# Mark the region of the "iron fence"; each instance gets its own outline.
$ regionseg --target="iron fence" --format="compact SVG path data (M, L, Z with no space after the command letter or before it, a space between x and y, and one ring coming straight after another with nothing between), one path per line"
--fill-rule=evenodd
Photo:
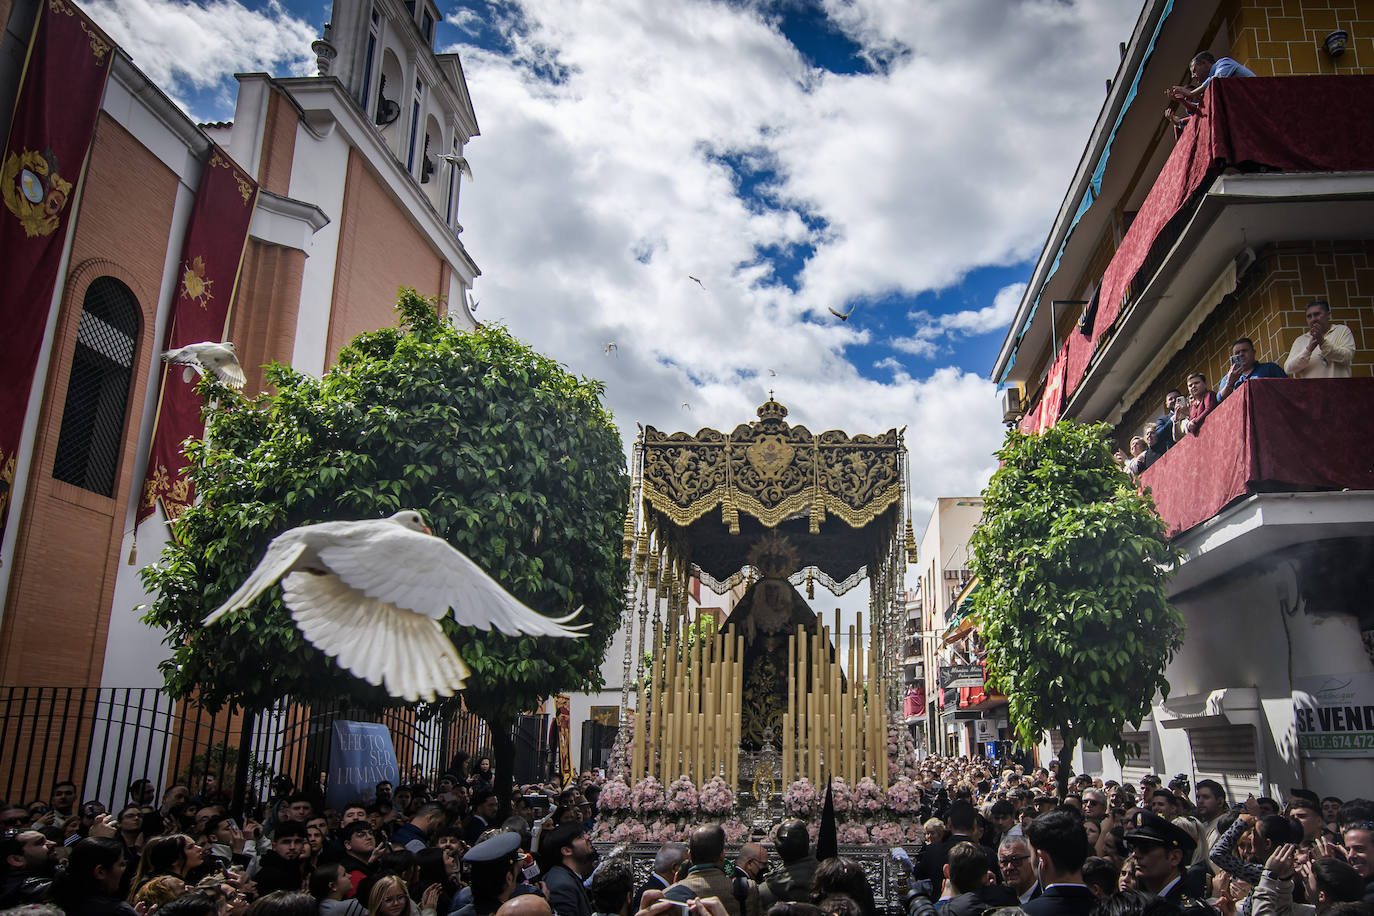
M391 734L403 780L416 771L427 779L447 770L460 752L474 757L490 751L486 723L465 709L442 715L424 704L374 714L342 703L312 704L286 699L258 713L207 711L193 702L177 701L158 688L87 688L0 686L0 798L16 804L49 798L54 783L68 779L77 785L80 801L98 801L114 811L128 799L131 783L148 778L157 797L170 785L184 784L197 794L209 777L217 794L233 789L235 807L270 797L271 779L284 774L299 788L318 786L327 767L332 726L336 719L385 723Z

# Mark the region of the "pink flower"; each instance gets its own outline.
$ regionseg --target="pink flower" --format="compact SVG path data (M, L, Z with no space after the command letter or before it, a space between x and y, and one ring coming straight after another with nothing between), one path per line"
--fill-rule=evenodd
M655 777L649 776L638 781L631 792L630 807L633 811L639 814L654 813L664 809L665 797L663 786Z
M735 807L735 793L722 777L715 775L702 786L698 796L701 812L709 814L722 814L730 812Z
M629 810L631 806L631 790L622 777L616 776L607 781L603 786L598 801L598 811L603 812L615 812Z
M870 840L868 829L864 824L857 822L846 822L838 825L837 832L837 842L844 844L867 844Z
M694 814L698 812L699 797L695 786L691 780L680 777L669 784L666 791L666 802L663 809L669 813L678 814Z
M783 796L783 806L787 813L794 816L803 817L815 814L819 809L821 801L816 789L805 777L793 782Z
M749 827L737 819L733 818L724 821L721 825L726 835L727 842L733 845L742 843L748 840L750 832Z
M905 838L901 825L889 822L873 827L871 833L872 842L876 844L891 846L902 844Z

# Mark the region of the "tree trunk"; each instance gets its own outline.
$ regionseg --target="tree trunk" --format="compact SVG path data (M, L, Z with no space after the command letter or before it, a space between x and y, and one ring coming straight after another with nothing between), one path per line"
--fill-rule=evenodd
M487 719L492 746L493 768L495 775L493 787L500 802L498 818L501 822L510 816L513 784L513 769L515 757L515 747L512 735L513 723L503 720Z
M1058 798L1062 804L1067 795L1068 782L1072 774L1072 757L1078 743L1078 738L1070 731L1061 727L1062 743L1058 751L1057 786Z

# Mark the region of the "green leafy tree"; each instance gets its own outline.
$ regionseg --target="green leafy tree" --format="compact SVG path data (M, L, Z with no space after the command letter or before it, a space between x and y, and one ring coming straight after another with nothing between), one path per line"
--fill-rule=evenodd
M972 599L973 612L986 648L989 684L1009 697L1009 716L1021 744L1032 747L1047 729L1058 729L1063 740L1058 750L1060 794L1065 794L1073 753L1080 739L1112 748L1123 760L1129 752L1120 735L1126 723L1139 723L1149 711L1156 692L1169 693L1164 671L1182 641L1183 619L1166 600L1166 584L1177 558L1149 494L1136 491L1125 471L1112 460L1106 424L1085 425L1066 419L1037 437L1010 430L997 456L1001 463L984 493L984 515L970 542L979 583Z
M437 314L433 302L404 289L397 307L401 326L361 335L339 353L337 364L319 380L274 364L267 373L275 392L249 400L206 380L201 391L216 398L204 439L187 445L198 502L176 521L176 540L142 576L155 597L143 620L165 629L172 656L161 665L168 689L179 698L195 693L203 706L263 709L284 695L307 701L347 701L367 710L401 703L348 673L302 639L275 587L247 610L204 628L200 621L244 580L274 536L295 526L323 521L385 517L403 508L419 509L435 533L460 549L528 606L550 616L585 607L578 621L591 624L584 640L511 636L461 627L447 615L441 623L471 670L462 698L491 728L498 791L508 799L514 752L509 732L518 714L557 692L601 687L599 665L620 619L626 570L619 546L629 487L621 439L601 401L601 383L576 377L495 326L462 333Z

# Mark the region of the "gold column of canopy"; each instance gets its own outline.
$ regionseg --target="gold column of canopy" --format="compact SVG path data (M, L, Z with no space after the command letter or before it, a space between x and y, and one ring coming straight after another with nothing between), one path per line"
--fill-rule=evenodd
M725 433L707 428L691 434L643 428L632 457L632 501L625 520L623 551L632 564L626 610L627 631L622 710L634 689L639 713L630 761L630 781L652 774L665 782L684 775L699 783L720 772L736 784L747 653L756 665L761 652L787 679L777 681L774 740L782 743L786 779L824 772L854 780L869 774L886 784L886 704L894 701L904 566L914 548L909 509L906 453L902 431L852 436L836 429L818 434L786 422L787 408L771 398L757 409L758 420ZM848 656L833 651L829 628L794 631L795 625L740 631L733 626L688 645L684 638L691 578L717 589L789 576L812 595L816 578L838 593L867 577L870 585L868 648L862 648L863 628L851 626ZM766 571L757 561L765 542L785 545L783 570L776 557ZM758 633L782 634L753 646Z

